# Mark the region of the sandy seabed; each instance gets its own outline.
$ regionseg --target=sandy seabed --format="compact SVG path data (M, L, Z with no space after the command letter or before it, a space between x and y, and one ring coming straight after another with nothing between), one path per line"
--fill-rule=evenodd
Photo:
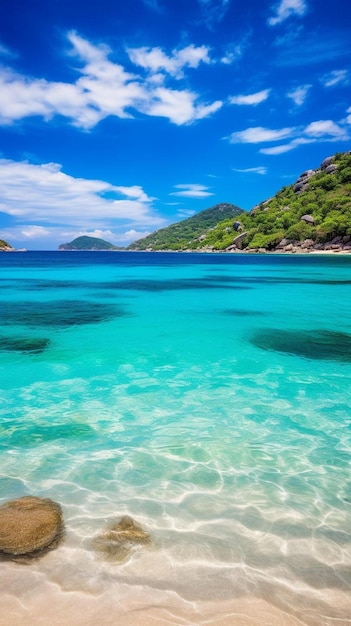
M73 593L60 598L54 589L28 601L28 605L23 605L19 600L7 595L2 596L0 626L44 626L97 626L188 626L192 625L213 626L302 626L304 622L270 605L266 601L255 598L223 603L204 602L183 606L175 604L163 605L160 597L160 604L152 603L148 606L143 606L134 599L134 607L124 611L116 607L116 599L111 594L94 597L83 594Z
M78 590L66 592L57 582L48 581L43 573L37 572L33 580L29 566L15 565L4 577L4 569L0 576L1 599L0 626L101 626L311 626L349 626L351 622L351 598L335 590L325 590L325 600L342 610L344 616L348 614L348 604L350 608L350 618L323 616L321 612L311 608L306 597L306 609L303 616L300 609L295 615L271 604L268 600L252 596L238 597L232 600L188 601L182 598L174 591L150 588L140 585L132 586L118 582L101 593L95 593Z

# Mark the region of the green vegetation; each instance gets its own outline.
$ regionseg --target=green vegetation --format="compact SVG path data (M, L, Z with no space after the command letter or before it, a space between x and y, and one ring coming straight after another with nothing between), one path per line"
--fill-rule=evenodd
M127 248L130 250L187 250L202 248L202 239L209 235L211 231L219 222L228 221L232 230L233 220L236 216L242 215L243 210L232 204L226 203L222 203L201 212L185 220L159 230L144 238L134 242ZM230 243L233 240L231 236Z
M0 250L12 249L12 246L4 240L0 239Z
M351 237L351 152L336 154L318 169L305 172L294 185L283 187L274 197L260 203L249 212L244 212L235 205L224 203L201 212L188 219L160 230L130 245L129 250L214 250L223 251L231 247L249 251L258 249L273 250L284 240L298 246L307 239L313 244L322 246L338 237Z
M89 251L90 250L96 251L99 250L101 251L106 250L116 250L121 249L104 240L98 238L86 236L81 236L68 243L59 245L59 250Z
M310 177L303 179L302 191L296 184L284 187L272 198L263 202L247 213L242 213L239 218L243 235L241 245L243 249L250 249L264 248L271 251L284 239L294 242L301 242L309 238L316 244L323 244L330 241L339 236L343 237L351 235L351 153L339 153L334 156L330 165L336 165L335 169L327 174L326 168L317 170L311 173ZM232 220L227 220L219 223L213 230L209 232L198 247L210 247L216 250L224 250L232 244L238 234L234 229ZM306 215L312 218L310 222L301 219Z

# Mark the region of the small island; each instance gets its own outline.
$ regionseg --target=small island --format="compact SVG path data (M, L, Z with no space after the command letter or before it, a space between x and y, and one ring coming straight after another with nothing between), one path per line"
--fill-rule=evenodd
M61 244L58 249L60 250L67 251L112 251L121 250L122 248L114 246L113 244L102 239L97 238L88 236L79 236L69 243Z
M0 239L0 252L13 251L14 251L14 249L9 243L4 240Z

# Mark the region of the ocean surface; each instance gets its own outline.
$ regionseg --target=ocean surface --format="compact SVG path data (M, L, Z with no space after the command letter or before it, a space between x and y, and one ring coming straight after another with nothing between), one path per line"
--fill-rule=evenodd
M1 611L0 624L44 624L50 605L50 624L134 624L210 624L301 624L309 626L344 626L351 623L351 256L90 252L31 252L0 254L0 503L28 494L52 498L62 505L66 528L65 540L57 549L26 565L7 561L0 562ZM151 545L134 547L123 560L107 558L94 549L94 538L122 515L132 516L150 535ZM206 617L205 606L214 606L219 619ZM74 615L79 602L86 610Z

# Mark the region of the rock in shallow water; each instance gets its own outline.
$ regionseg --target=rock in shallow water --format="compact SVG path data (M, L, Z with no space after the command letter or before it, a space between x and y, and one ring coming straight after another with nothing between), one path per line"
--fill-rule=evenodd
M93 548L104 556L108 561L122 561L127 558L135 546L142 545L150 545L151 541L150 536L142 528L142 527L129 516L123 516L119 521L114 523L104 532L96 537L93 541Z
M33 496L26 496L7 502L0 507L0 551L14 557L23 555L36 557L40 555L40 551L56 547L63 533L64 527L61 508L59 504L49 499L45 499Z

